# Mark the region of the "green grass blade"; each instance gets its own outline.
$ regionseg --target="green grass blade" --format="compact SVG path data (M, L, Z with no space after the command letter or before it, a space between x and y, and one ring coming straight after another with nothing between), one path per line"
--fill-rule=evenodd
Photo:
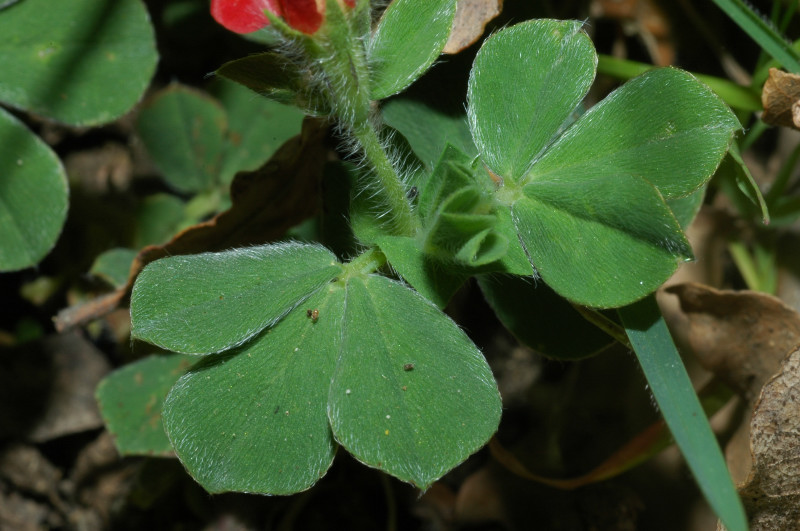
M660 312L654 296L650 295L642 300L619 310L620 317L662 414L709 504L729 531L745 531L748 527L744 510L731 478L719 447Z
M715 4L719 7L767 53L780 63L787 70L794 73L800 73L800 55L777 31L772 25L755 12L741 0L714 0Z

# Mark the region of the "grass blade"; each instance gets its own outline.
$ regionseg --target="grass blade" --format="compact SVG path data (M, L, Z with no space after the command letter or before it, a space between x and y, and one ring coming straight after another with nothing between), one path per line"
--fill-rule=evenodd
M719 7L767 53L780 63L787 70L794 73L800 73L800 55L778 32L772 25L755 12L742 0L714 0L715 4Z
M620 309L619 314L639 361L663 416L695 477L700 488L712 508L729 531L745 531L748 527L743 507L732 481L722 454L657 305L653 294L640 301Z

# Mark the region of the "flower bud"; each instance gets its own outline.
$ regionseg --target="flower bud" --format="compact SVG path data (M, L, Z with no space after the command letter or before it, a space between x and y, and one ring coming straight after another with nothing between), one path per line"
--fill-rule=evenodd
M262 28L270 23L264 12L268 11L284 19L289 26L308 35L314 34L320 27L324 20L326 0L211 0L211 13L214 19L229 30L239 33L249 33ZM336 0L342 9L354 7L356 0Z

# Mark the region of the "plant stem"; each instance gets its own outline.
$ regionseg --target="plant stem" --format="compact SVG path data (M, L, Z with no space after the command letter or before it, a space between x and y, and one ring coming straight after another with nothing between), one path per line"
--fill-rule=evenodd
M761 291L761 282L758 268L755 261L745 245L739 241L731 241L728 245L728 250L748 288L753 291Z
M351 133L361 148L365 160L373 171L369 177L374 179L375 188L379 191L383 200L384 206L390 214L392 223L397 234L404 236L411 236L415 234L417 227L417 221L414 216L405 189L374 128L370 122L366 121L350 129Z
M372 247L349 262L346 266L346 276L371 274L386 264L387 260L386 256L376 247Z
M372 170L366 177L371 180L371 186L381 197L396 234L410 236L416 234L417 222L407 198L405 188L371 120L373 103L370 97L370 75L363 43L364 35L354 35L351 27L333 0L328 0L328 24L330 28L324 52L310 49L312 55L320 60L319 64L329 81L328 89L337 120L356 142L367 165ZM310 45L317 45L311 40Z

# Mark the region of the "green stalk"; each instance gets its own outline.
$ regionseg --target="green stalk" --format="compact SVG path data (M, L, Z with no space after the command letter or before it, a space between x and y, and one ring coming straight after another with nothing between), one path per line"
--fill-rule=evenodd
M385 265L387 261L386 257L378 248L374 247L369 249L352 260L346 266L346 276L361 275L365 275L373 273Z
M375 179L376 188L380 190L384 205L383 205L390 214L392 223L397 234L405 236L413 236L416 232L418 223L413 214L405 189L374 128L368 121L353 128L351 134L361 148L365 159L374 172L368 176Z
M329 80L328 89L338 120L356 142L366 163L371 170L365 177L373 181L371 187L379 192L397 235L412 236L417 230L417 222L406 194L405 188L380 139L371 117L373 105L369 95L370 78L362 36L354 35L348 22L335 0L328 0L327 13L327 33L324 41L327 54L316 51L314 56L319 58L319 66Z
M754 259L743 242L739 241L731 241L728 245L728 250L743 279L748 288L753 291L761 291L762 282L758 267Z

